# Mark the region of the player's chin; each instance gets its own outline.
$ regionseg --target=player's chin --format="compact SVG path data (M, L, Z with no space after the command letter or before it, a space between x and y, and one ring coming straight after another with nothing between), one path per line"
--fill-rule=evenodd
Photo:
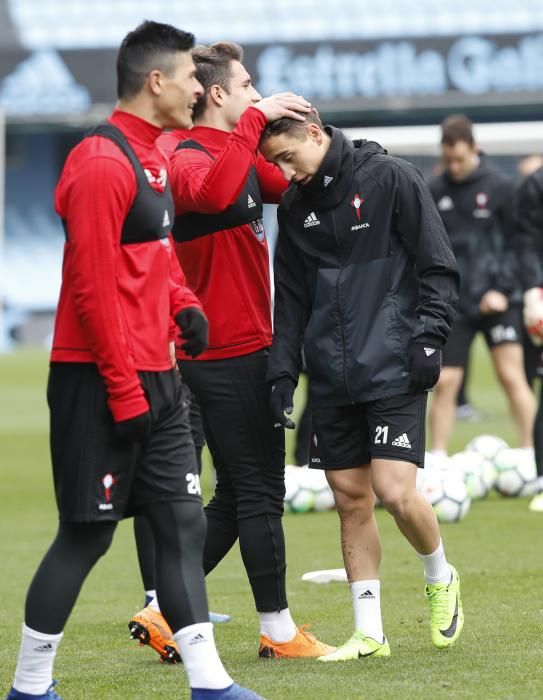
M176 114L169 115L168 122L164 127L170 129L189 129L193 126L192 117L192 109L188 109L175 113Z

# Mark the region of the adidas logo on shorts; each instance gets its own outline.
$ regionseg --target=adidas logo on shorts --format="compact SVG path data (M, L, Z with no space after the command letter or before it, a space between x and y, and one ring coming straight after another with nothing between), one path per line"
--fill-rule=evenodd
M410 449L411 448L411 444L406 433L403 433L403 434L397 437L392 443L393 447L394 446Z

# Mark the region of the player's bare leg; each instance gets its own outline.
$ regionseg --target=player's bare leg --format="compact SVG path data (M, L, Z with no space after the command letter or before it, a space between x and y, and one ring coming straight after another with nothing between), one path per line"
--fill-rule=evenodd
M416 475L417 467L414 463L384 459L373 459L372 464L373 486L376 494L385 508L394 518L398 527L417 552L423 564L426 582L425 592L430 604L432 642L438 648L444 648L453 644L461 633L464 619L460 594L460 582L456 569L448 564L441 541L439 526L431 505L416 489Z
M454 426L456 410L456 401L462 382L465 370L461 367L442 367L440 379L434 388L430 407L429 418L432 450L446 452L448 447L449 439Z
M381 615L379 568L381 560L381 544L374 514L375 496L372 486L370 465L366 465L356 468L326 471L326 476L333 491L341 526L341 544L343 557L349 583L355 620L355 632L344 644L335 651L320 657L319 662L334 662L373 656L390 656L390 648L383 631Z
M537 408L535 395L529 386L524 371L522 346L518 343L506 343L494 347L491 351L497 375L507 395L512 415L517 427L522 446L527 447L533 447L533 428Z

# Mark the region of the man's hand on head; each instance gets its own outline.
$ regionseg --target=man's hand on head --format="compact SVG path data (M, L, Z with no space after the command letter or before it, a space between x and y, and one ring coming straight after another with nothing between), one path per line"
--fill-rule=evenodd
M312 110L311 103L301 96L290 92L278 93L262 99L253 105L257 109L263 113L269 123L282 118L287 117L301 121L304 121L303 113L308 113Z

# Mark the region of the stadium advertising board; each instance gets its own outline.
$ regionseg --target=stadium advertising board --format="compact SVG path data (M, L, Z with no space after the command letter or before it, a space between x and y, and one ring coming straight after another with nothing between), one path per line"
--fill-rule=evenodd
M523 106L539 103L543 96L543 33L468 35L452 37L409 38L363 41L286 42L245 46L246 64L261 94L286 90L301 93L318 103L322 111L347 112L365 110L423 109L437 107L489 106L503 104ZM59 50L52 49L29 52L20 50L0 51L0 105L9 117L84 112L94 105L111 104L116 100L114 65L117 51L107 49Z

